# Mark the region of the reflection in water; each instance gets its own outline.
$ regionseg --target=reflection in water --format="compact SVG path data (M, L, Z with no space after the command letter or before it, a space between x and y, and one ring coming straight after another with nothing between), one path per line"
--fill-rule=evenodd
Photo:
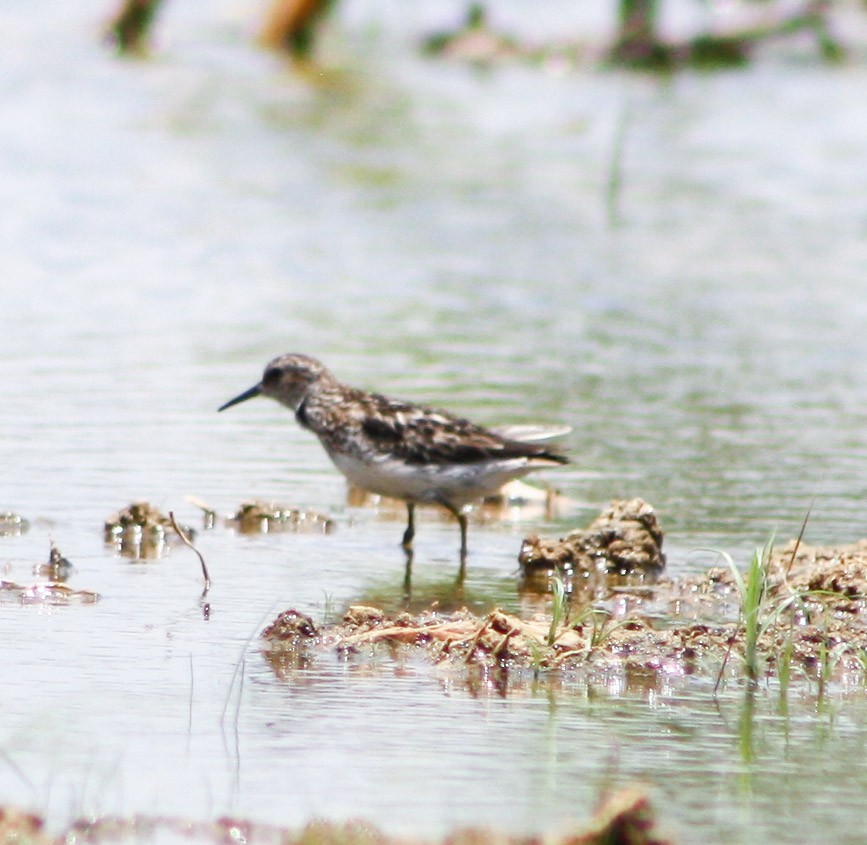
M756 704L755 700L756 694L755 684L747 683L744 688L743 700L738 721L738 746L741 758L745 765L743 774L745 786L749 786L750 769L755 759L754 736L754 729Z

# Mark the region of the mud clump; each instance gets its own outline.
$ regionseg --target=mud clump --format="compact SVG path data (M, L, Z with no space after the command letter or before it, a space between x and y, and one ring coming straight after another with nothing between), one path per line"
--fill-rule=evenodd
M22 584L7 580L0 580L0 602L13 601L23 605L62 606L76 604L93 604L100 600L99 594L93 591L84 589L73 589L64 583L76 569L53 542L50 547L48 562L38 563L33 566L33 575L42 580L29 584ZM0 836L0 845L4 842Z
M336 524L332 517L312 510L256 499L243 501L231 516L220 517L215 509L202 499L196 496L188 495L185 499L203 512L203 526L205 530L213 529L219 522L229 528L244 534L255 534L285 532L294 533L309 533L330 534L334 529Z
M234 515L227 520L227 525L235 528L242 533L270 533L282 531L297 533L318 533L327 534L332 532L335 524L333 519L317 512L259 500L254 500L242 503Z
M318 631L312 619L306 615L293 610L288 610L281 613L262 633L262 638L272 643L290 642L296 644L301 640L308 640L318 636Z
M53 542L50 547L49 557L48 562L34 565L34 575L45 578L50 581L55 582L61 582L66 581L75 569L71 562L63 556L58 547Z
M18 536L27 532L30 528L30 524L28 520L13 512L0 512L0 536Z
M531 536L524 540L519 555L519 564L526 575L557 572L570 577L580 573L586 575L628 574L633 573L656 574L663 570L666 560L662 550L663 534L654 509L641 498L613 501L587 528L574 530L558 541Z
M119 555L137 560L155 559L163 556L167 553L170 543L176 540L180 542L172 524L170 517L146 501L139 501L131 504L108 517L104 524L104 537L106 543L114 546ZM181 526L190 539L196 533L191 527Z
M788 591L819 594L824 593L834 594L841 599L862 600L867 596L867 538L850 545L837 547L813 547L792 542L772 554L769 570L769 590L776 595L781 595Z
M570 845L613 845L618 842L624 845L666 845L667 840L663 840L656 832L655 814L646 792L636 787L629 787L611 795L602 803L585 833L580 833L570 838Z

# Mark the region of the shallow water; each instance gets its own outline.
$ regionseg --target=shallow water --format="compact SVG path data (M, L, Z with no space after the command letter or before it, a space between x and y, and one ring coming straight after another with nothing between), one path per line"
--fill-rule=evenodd
M654 79L509 66L488 72L419 59L410 39L449 18L420 14L393 26L387 5L352 4L327 46L338 71L304 80L249 46L253 15L231 4L173 3L161 18L159 50L150 62L119 62L96 45L106 5L93 0L60 10L46 3L7 3L0 13L0 159L3 245L0 318L0 504L35 521L28 535L0 538L3 578L26 583L53 539L78 568L69 585L99 591L99 604L53 607L0 603L0 799L47 810L56 824L79 812L158 812L205 818L228 812L288 825L317 816L364 816L388 829L429 836L465 823L536 832L587 817L605 783L649 783L664 823L683 841L853 841L865 787L863 701L855 690L821 706L805 695L783 719L770 698L758 701L751 755L744 753L738 690L714 704L709 689L689 682L662 689L468 692L411 663L388 674L334 661L285 681L276 679L254 641L266 619L290 605L321 619L351 603L402 601L401 523L369 508L347 508L345 486L318 447L281 408L262 401L217 416L215 407L255 381L268 358L289 349L317 354L350 383L452 407L482 422L568 422L574 465L548 477L578 506L563 518L473 526L466 592L454 597L457 529L433 513L420 515L413 601L519 607L514 572L521 538L532 530L553 535L587 522L611 497L643 496L660 511L672 573L706 563L694 550L721 547L742 560L775 529L781 539L796 535L811 500L808 542L847 542L864 535L867 182L863 65L830 68L768 56L747 72ZM190 493L227 514L252 495L334 513L339 526L331 536L239 536L220 528L197 539L215 580L204 620L198 562L185 548L151 564L118 559L101 541L104 517L141 497L196 524ZM620 123L625 125L622 192L615 226L605 206L607 172Z

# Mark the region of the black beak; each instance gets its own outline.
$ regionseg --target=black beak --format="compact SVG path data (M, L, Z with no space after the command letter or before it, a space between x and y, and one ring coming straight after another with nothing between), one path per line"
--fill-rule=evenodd
M227 402L218 408L218 411L223 411L235 405L255 397L262 393L261 385L258 384L245 391Z

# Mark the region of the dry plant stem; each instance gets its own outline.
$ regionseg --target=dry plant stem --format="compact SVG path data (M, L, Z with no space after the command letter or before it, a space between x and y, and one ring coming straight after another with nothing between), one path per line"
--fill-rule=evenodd
M241 649L238 660L236 662L230 682L220 719L221 730L224 730L225 719L229 707L231 696L237 680L239 671L242 671L242 664L244 664L246 652L260 628L265 621L273 612L277 602L274 602L263 614L256 626L245 641Z
M469 663L473 661L475 657L475 652L484 634L488 627L490 620L486 619L474 638L465 659L465 663Z
M508 642L516 634L520 633L520 629L516 627L512 627L503 637L499 644L493 649L492 656L498 660L502 654L508 655Z
M387 640L411 643L415 642L421 634L431 634L431 629L400 626L391 626L391 627L362 632L342 639L340 643L341 646L350 646L382 640Z
M786 569L785 574L786 580L788 577L791 569L804 536L807 525L815 502L815 497L810 503L806 513L798 536Z
M738 635L740 628L740 621L735 631L729 639L728 647L724 656L723 661L716 679L713 691L713 695L716 696L724 674L730 655Z
M589 656L591 652L591 649L584 647L564 651L555 656L553 660L553 665L556 666L560 665L571 659L584 655L585 656Z
M172 511L169 511L169 518L174 529L183 543L195 552L200 561L204 580L204 586L205 594L209 590L211 583L206 563L203 556L194 545L177 522Z

